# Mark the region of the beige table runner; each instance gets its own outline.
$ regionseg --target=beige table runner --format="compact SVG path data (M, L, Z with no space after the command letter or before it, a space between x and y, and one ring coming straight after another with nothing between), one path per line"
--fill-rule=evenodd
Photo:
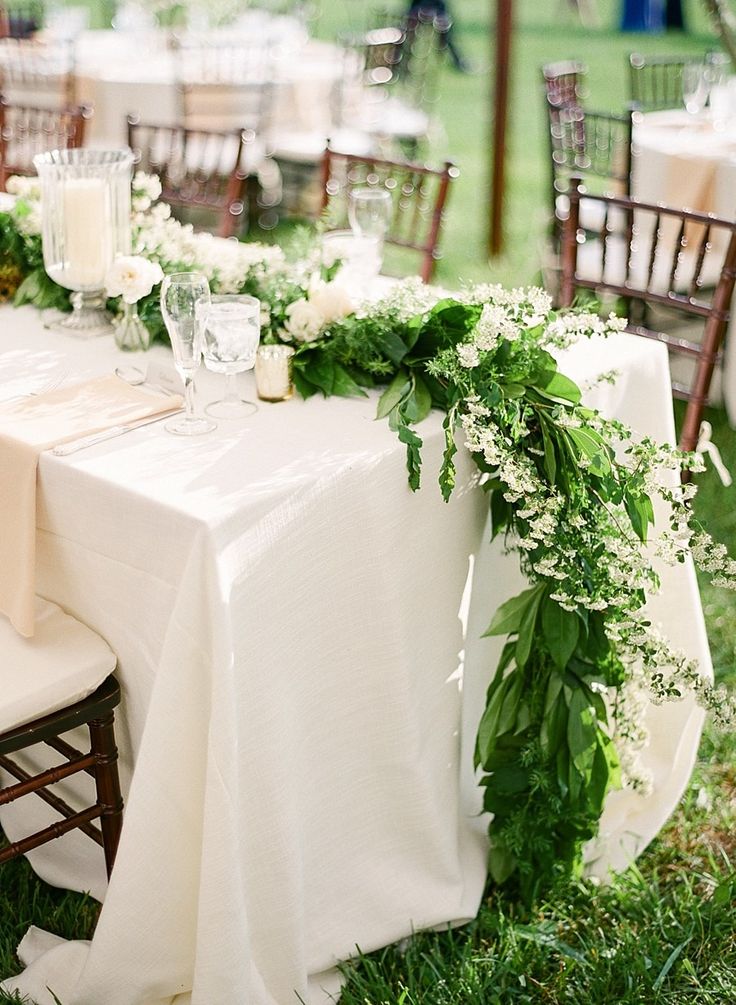
M50 447L116 426L181 408L180 397L151 393L129 385L113 374L5 404L0 407L0 557L0 609L23 636L33 636L34 624L36 512L36 473L40 453Z

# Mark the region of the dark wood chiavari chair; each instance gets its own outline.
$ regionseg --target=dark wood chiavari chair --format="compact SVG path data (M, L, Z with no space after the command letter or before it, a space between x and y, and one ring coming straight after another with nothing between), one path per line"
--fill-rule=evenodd
M0 38L0 89L9 100L22 104L55 109L72 108L76 103L76 79L73 43L65 41L45 42L30 38L9 38Z
M668 56L648 56L638 53L631 53L628 60L629 72L630 99L636 109L645 112L681 108L683 104L683 70L688 64L702 63L703 59L699 60Z
M200 229L214 230L219 236L228 237L236 234L243 221L246 172L243 167L246 162L247 132L243 129L221 132L146 123L134 115L127 118L128 130L128 143L134 154L136 168L158 176L162 186L162 198L171 205L175 215L185 218L192 216L191 222ZM207 226L207 217L215 219L214 226Z
M581 106L584 96L584 80L587 72L585 64L576 60L565 60L544 64L542 68L542 79L545 97L549 105L560 107L572 104Z
M673 380L673 394L688 401L679 441L682 450L696 448L703 412L708 400L714 370L719 362L730 315L730 308L736 274L736 223L707 214L640 202L624 196L584 195L600 207L602 222L596 242L588 242L580 224L580 209L583 196L580 178L571 179L569 214L563 230L561 306L572 305L578 289L590 290L600 295L640 300L650 307L646 324L629 324L629 332L663 342L674 357L690 358L690 373L682 380ZM683 317L690 321L693 333L687 337L664 330ZM627 221L623 232L611 220L622 217ZM593 251L592 261L585 253L587 244Z
M448 160L440 170L413 163L358 156L337 151L328 146L323 161L323 212L327 212L332 225L341 225L346 220L349 193L351 189L364 186L382 188L390 193L392 204L391 217L385 239L387 244L417 252L421 255L419 273L425 282L429 282L432 277L439 254L439 242L444 210L451 181L458 176L458 169Z
M52 603L36 598L36 632L32 639L21 638L6 619L0 619L3 659L0 675L2 682L0 709L0 767L13 781L0 787L0 806L35 793L61 817L43 828L0 847L0 864L16 858L77 828L103 847L108 877L112 871L121 831L123 804L119 780L113 715L121 700L121 690L113 673L116 663L114 654L100 637ZM95 795L91 805L74 808L51 788L61 781L84 771L94 779ZM78 727L86 727L89 737L88 752L78 750L65 735ZM45 768L39 745L50 747L55 753L53 767Z
M632 111L620 114L585 111L579 104L553 105L548 101L548 125L551 157L552 211L556 235L567 214L567 194L572 176L583 177L586 190L626 196L631 193L632 143L634 115ZM598 225L594 207L583 200L581 215L582 225L589 229Z
M83 146L86 124L92 114L91 106L86 106L57 110L16 104L0 96L0 190L5 190L8 177L12 175L32 176L36 173L33 161L34 155L53 149L77 148Z

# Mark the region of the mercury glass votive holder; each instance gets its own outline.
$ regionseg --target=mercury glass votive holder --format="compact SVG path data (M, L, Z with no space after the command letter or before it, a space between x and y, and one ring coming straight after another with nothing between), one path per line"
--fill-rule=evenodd
M292 359L294 355L294 349L290 346L279 344L267 344L259 346L255 360L255 373L258 398L265 401L273 402L285 400L291 397L293 393L292 374Z
M106 274L117 254L130 254L131 177L133 154L129 149L105 150L80 149L54 150L35 156L34 163L39 176L41 192L42 241L44 266L51 279L71 291L72 314L52 326L70 334L85 337L111 333L113 320L105 308L106 298L104 290Z

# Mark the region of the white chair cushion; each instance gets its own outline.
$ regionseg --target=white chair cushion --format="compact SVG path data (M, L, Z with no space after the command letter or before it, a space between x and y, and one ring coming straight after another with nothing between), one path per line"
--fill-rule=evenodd
M35 635L28 639L20 636L5 617L0 617L0 733L4 732L72 704L91 694L116 667L116 658L106 642L91 630L47 600L37 597L35 609Z

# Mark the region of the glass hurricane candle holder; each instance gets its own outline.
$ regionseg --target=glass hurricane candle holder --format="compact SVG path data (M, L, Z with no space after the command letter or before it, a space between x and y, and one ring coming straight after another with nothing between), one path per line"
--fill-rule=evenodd
M51 279L71 291L72 313L54 326L70 334L85 337L111 333L113 321L105 308L104 278L116 255L130 253L131 170L134 157L129 149L108 151L81 148L49 151L33 158L41 187L42 239L44 266Z

